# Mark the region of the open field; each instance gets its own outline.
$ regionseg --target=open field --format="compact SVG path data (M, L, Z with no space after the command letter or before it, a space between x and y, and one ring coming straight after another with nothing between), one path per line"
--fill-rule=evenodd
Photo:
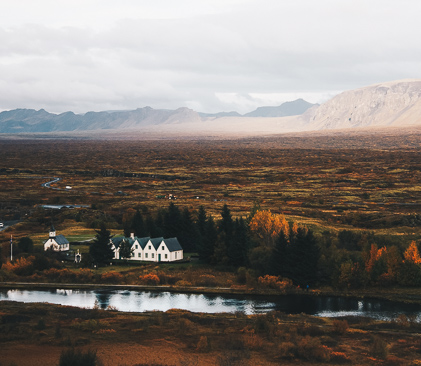
M284 214L287 219L311 228L320 238L325 230L338 233L343 229L376 234L379 245L399 245L402 254L412 240L421 238L421 135L408 133L397 136L366 134L343 136L333 134L227 140L96 141L92 140L0 140L0 220L21 220L17 225L0 232L0 241L5 259L11 234L15 241L30 235L38 253L52 223L73 243L71 249L87 253L89 246L84 241L92 238L100 222L105 222L113 235L123 234L123 221L138 209L146 217L168 207L170 194L176 196L176 205L195 213L201 205L218 221L224 204L228 205L234 217L247 217L256 201L264 209ZM41 365L57 365L61 352L72 346L82 350L94 349L104 365L260 365L310 363L415 365L420 353L419 325L403 318L394 323L379 323L362 319L349 319L350 329L344 331L331 320L281 314L253 317L239 315L206 315L172 311L165 313L125 314L112 311L89 310L1 302L0 307L1 365L36 365L34 359ZM154 264L124 265L81 270L70 263L65 268L37 271L31 277L8 275L12 281L80 283L114 284L140 284L141 277L152 273L158 276L162 285L203 286L208 289L221 287L248 292L258 288L257 277L245 271L246 278L241 280L236 268L223 269L197 262L163 265ZM368 296L375 291L381 297L419 302L419 288L377 287L373 290L369 287L347 292ZM84 205L80 208L46 209L41 205ZM61 179L50 188L42 187L53 177ZM320 290L329 294L331 287ZM332 266L326 261L325 270Z
M386 233L397 233L405 235L419 235L421 222L419 215L421 204L421 167L419 134L400 140L398 148L391 148L389 139L386 135L373 141L374 148L341 148L334 136L304 137L299 141L297 137L217 141L86 141L73 140L1 141L2 159L0 163L0 219L24 219L26 214L32 215L40 204L84 204L91 208L67 210L66 219L74 219L78 212L85 222L103 218L104 213L116 219L116 229L120 218L129 208L139 209L143 212L153 212L168 205L168 194L176 195L178 206L196 209L202 204L213 215L219 214L222 204L228 204L234 216L246 216L255 202L259 202L262 208L285 214L296 221L319 227L368 229ZM60 182L51 185L57 190L40 186L51 177L60 177ZM91 233L79 228L67 234L88 238ZM296 140L299 146L325 145L323 148L287 148ZM369 140L374 138L370 135L364 138ZM331 148L326 148L331 141Z
M165 312L133 313L120 313L110 310L82 309L44 304L24 304L9 302L0 302L0 327L1 365L56 366L61 353L73 347L79 351L95 350L103 366L162 365L275 365L312 364L417 365L421 348L418 325L402 317L397 322L379 322L363 319L334 320L301 315L287 315L278 313L256 316L247 316L240 314L198 314L175 310Z

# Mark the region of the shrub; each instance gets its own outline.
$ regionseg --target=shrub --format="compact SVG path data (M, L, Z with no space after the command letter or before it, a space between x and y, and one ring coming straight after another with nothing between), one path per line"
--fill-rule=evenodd
M68 350L62 352L60 356L59 366L95 366L99 365L96 352L91 350L84 352L72 348Z
M337 363L341 364L342 363L346 363L351 362L351 359L343 352L331 352L330 357L332 363Z
M51 280L55 282L72 282L76 280L77 274L73 271L66 269L67 268L61 269L51 268L43 271L43 272L47 279Z
M209 350L209 346L207 337L205 336L201 336L198 342L196 349L201 352L207 352Z
M84 268L77 273L76 272L76 277L78 281L83 282L90 282L92 281L94 277L94 274L90 269Z
M2 268L11 272L19 276L28 276L32 275L34 270L34 266L33 261L34 263L35 258L34 256L30 256L26 258L18 258L14 263L8 262L4 264Z
M297 356L303 359L310 361L318 361L327 362L330 360L330 356L331 350L327 347L321 344L320 340L318 338L306 336L300 340L297 345Z
M296 350L296 346L291 342L282 342L278 347L278 354L280 358L282 358L291 359L295 357Z
M379 358L384 359L387 357L388 353L388 347L386 342L381 338L377 336L373 336L372 343L370 349L372 355Z
M181 281L177 281L175 285L181 287L188 287L193 285L189 282L184 280L179 280Z
M340 334L342 335L346 333L349 327L347 320L334 320L333 323L333 329L335 333Z
M260 277L258 279L258 284L263 287L280 290L285 290L293 287L293 284L291 280L287 279L280 279L280 277L276 276L264 275L266 276Z
M211 287L216 285L216 280L214 275L204 274L202 276L201 274L196 282L198 286L206 286Z
M160 279L156 274L150 273L148 274L139 276L139 280L141 284L150 285L157 285L160 283Z
M101 281L108 283L118 283L122 281L123 279L123 275L118 272L114 271L108 271L110 272L106 272L101 275Z

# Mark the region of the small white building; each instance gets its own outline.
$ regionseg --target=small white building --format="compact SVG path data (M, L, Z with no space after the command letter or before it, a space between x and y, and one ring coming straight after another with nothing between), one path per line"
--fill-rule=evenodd
M44 251L51 250L58 252L69 251L70 247L69 241L62 235L56 235L55 227L52 224L50 230L49 235L49 239L44 242Z
M140 238L136 237L132 234L130 238L124 237L112 238L112 247L115 254L114 259L122 259L120 256L120 249L122 245L126 244L130 245L132 253L130 258L126 259L133 260L160 262L169 262L183 260L183 250L176 237L174 238L164 239L163 237L157 238L152 238L148 237Z

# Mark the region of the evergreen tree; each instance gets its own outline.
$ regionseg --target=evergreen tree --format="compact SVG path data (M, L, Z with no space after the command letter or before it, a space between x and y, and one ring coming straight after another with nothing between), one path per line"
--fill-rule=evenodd
M204 207L201 205L198 210L196 224L200 234L202 237L203 238L205 234L207 222L207 215Z
M219 231L223 233L227 239L231 239L232 238L233 228L233 221L230 210L229 209L227 205L225 203L221 212L221 220L219 223Z
M165 210L161 209L157 213L155 221L154 231L151 230L149 233L151 237L162 237L167 235L165 235L164 224L164 220Z
M246 265L247 254L249 247L249 240L248 229L245 221L241 218L235 220L233 225L234 229L233 237L228 248L228 253L229 263L234 266L238 267Z
M136 212L133 218L131 225L131 230L134 234L136 236L140 238L143 237L147 236L146 233L144 222L143 218L139 210L136 210Z
M129 241L129 239L123 239L120 244L119 251L120 259L128 259L132 257L133 250L132 245Z
M22 237L20 240L19 238L18 247L21 252L24 252L29 253L33 251L33 240L28 237Z
M308 230L304 228L298 228L296 235L291 235L285 258L285 266L284 275L292 280L298 285L305 286L315 283L317 274L317 265L319 258L319 251L316 240L311 230Z
M218 226L219 236L214 249L214 259L216 263L225 264L225 265L229 263L228 250L229 247L232 246L233 232L233 222L230 210L225 203L221 212L221 219Z
M204 261L208 263L212 262L214 258L214 252L215 248L218 238L217 228L212 216L209 216L206 221L205 232L203 238L203 244L199 251L199 258Z
M287 251L288 241L287 235L282 231L281 231L276 241L275 246L272 253L271 263L270 268L271 266L271 274L275 275L280 276L284 275L285 267L285 259Z
M178 237L180 232L180 229L182 225L182 216L180 211L178 207L172 202L171 202L167 210L164 215L164 236L169 238L174 237Z
M178 236L177 236L181 246L183 247L184 252L190 253L197 251L196 242L198 235L199 235L198 230L193 220L190 212L187 207L183 209L181 220L181 225L178 232Z
M109 231L106 229L105 224L101 223L100 230L95 231L97 232L96 237L93 242L90 246L89 253L94 264L99 265L104 265L110 262L114 257L114 253L112 249L111 238L112 237Z

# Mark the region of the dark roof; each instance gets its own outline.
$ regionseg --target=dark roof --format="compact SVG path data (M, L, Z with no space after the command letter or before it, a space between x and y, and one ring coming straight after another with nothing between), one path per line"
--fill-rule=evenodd
M54 240L56 241L56 243L60 245L69 244L69 242L64 236L60 234L61 235L57 235Z
M140 238L135 237L140 245L142 249L144 249L147 243L150 239L150 237L146 237Z
M170 239L165 239L164 241L169 251L171 252L183 250L177 238L168 238Z
M113 238L111 239L113 244L115 248L118 248L121 244L123 240L127 242L132 246L135 243L136 239L142 248L143 250L150 238L148 237L141 238L135 237L134 238L128 237L116 237L118 238Z
M116 238L112 238L111 240L115 248L118 248L123 240L124 239L126 238L122 237L114 237Z
M164 239L163 237L158 237L160 238L154 238L150 239L151 242L155 249L157 250L160 244Z

